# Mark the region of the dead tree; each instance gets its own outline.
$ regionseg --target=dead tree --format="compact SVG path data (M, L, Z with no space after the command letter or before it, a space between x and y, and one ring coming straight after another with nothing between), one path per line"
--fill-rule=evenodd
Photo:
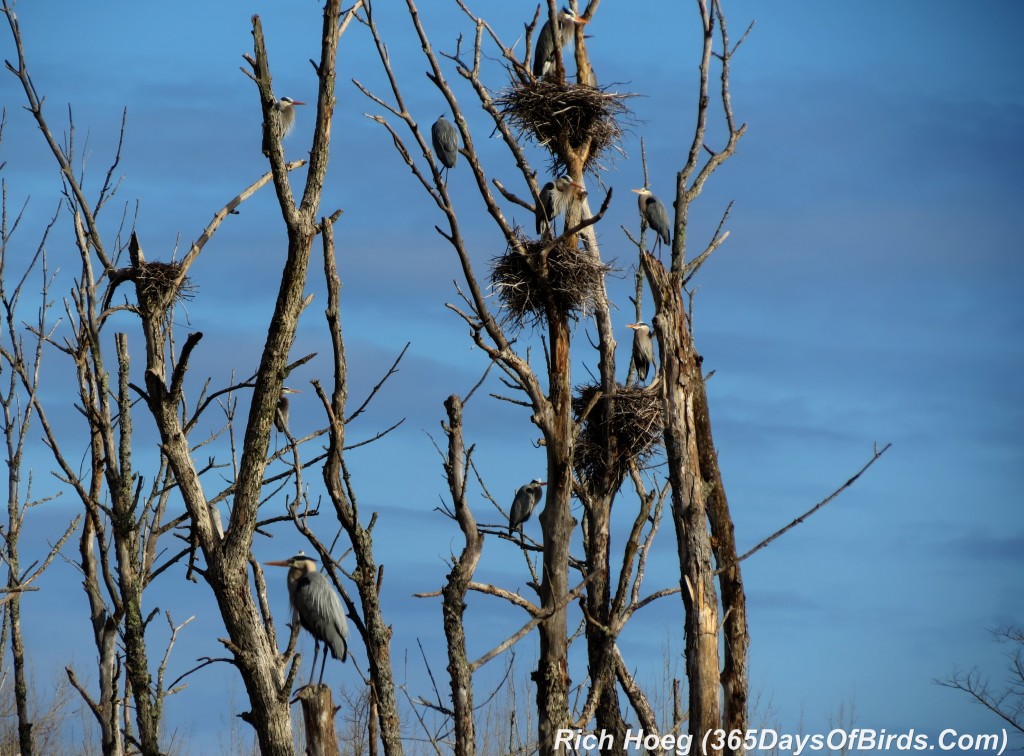
M446 218L447 230L441 232L457 252L465 277L464 309L450 305L469 325L473 339L504 372L508 385L525 396L510 400L528 407L542 435L547 459L547 497L539 518L543 535L538 607L531 611L539 632L540 661L533 677L537 684L538 738L542 753L551 751L555 730L579 726L569 707L568 622L571 566L585 564L583 584L587 593L588 645L593 686L581 720L585 723L597 711L599 725L622 738L625 728L615 689L615 623L612 619L608 544L611 501L629 469L616 435L593 433L588 440L590 450L618 458L605 472L595 469L584 496L587 561L570 557L570 541L576 524L570 510L574 493L582 489L577 476L577 442L584 422L608 429L615 412L615 343L604 282L607 271L591 227L599 220L610 198L592 218L585 194L577 194L569 203L561 236L550 240L532 240L507 221L476 152L465 116L423 28L415 4L406 1L429 66L429 76L451 109L476 186L508 247L495 261L491 278L511 322L500 323L490 311L472 267L447 190L426 141L406 107L371 12L367 19L391 83L390 102L363 88L364 93L405 125L429 164L429 177L413 162L402 138L384 117L375 117L389 132L411 170ZM566 84L563 64L557 64L555 78L538 82L485 23L462 8L477 30L470 52L447 54L479 100L521 170L535 204L540 201L538 183L520 144L521 135L547 147L558 172L564 171L577 186L619 135L616 116L623 114L622 96L604 93L590 86ZM581 405L573 392L570 368L571 322L592 316L598 328L600 382L591 398ZM482 77L481 60L485 32L508 62L513 84L496 99ZM546 360L542 377L513 347L505 328L537 327L545 332ZM593 79L581 32L577 33L575 50L582 78ZM533 211L533 206L496 184L502 198ZM632 569L637 551L634 539L632 555L623 569Z
M72 168L75 146L73 124L63 148L53 137L28 69L17 19L8 2L2 6L16 46L16 62L7 61L7 67L23 87L27 109L34 118L61 169L66 209L70 218L81 271L65 304L70 335L60 340L40 325L36 337L60 350L74 364L80 410L86 420L88 468L85 474L67 458L37 394L31 393L33 407L64 483L76 492L86 512L80 543L80 565L89 602L94 636L99 658L99 695L89 695L69 667L67 674L100 723L104 751L119 753L127 742L145 754L158 754L163 690L153 681L145 635L152 615L145 615L143 593L153 577L168 565L156 565L156 541L176 523L164 521L168 484L165 471L152 476L155 494L144 495L143 478L132 463L132 399L129 388L129 363L126 338L116 338L113 368L109 368L100 337L111 313L104 308L100 286L113 261L96 224L98 215L117 190L112 176L121 155L119 151L94 203L88 200ZM122 701L117 670L123 668L125 691L131 696L134 728L119 729ZM32 392L32 378L24 367L21 385ZM124 660L119 660L115 642L120 630ZM182 552L170 557L170 564L182 556Z
M249 57L263 109L271 172L222 209L180 263L146 261L139 240L132 234L128 268L116 268L95 219L112 192L110 173L95 205L87 201L71 168L71 154L55 142L43 117L42 104L29 77L14 14L5 2L4 10L17 43L18 60L8 68L21 80L28 105L62 170L83 270L68 311L74 334L61 348L75 363L83 411L89 423L90 477L84 481L64 459L52 429L40 410L40 422L66 482L76 490L87 510L80 553L100 664L100 693L93 698L69 673L101 724L104 753L122 752L126 738L144 753L158 753L163 669L154 685L146 656L145 630L152 617L143 615L142 591L167 565L154 565L155 541L170 526L161 519L168 491L175 487L186 507L190 543L171 559L189 555L192 574L202 575L218 602L228 637L224 641L247 689L252 710L243 715L254 727L264 755L293 752L289 704L293 673L286 676L265 596L254 594L249 580L250 553L264 481L268 440L299 315L307 303L303 293L310 254L317 233L319 200L326 165L334 94L334 63L342 27L339 2L329 2L325 10L319 75L318 120L306 186L300 203L293 197L283 156L266 51L258 18L254 18L255 57ZM288 232L289 248L276 307L255 379L239 468L230 488L207 497L201 477L211 468L196 463L189 434L212 398L203 396L194 408L187 402L185 380L202 334L192 333L178 352L171 336L172 309L189 286L188 271L220 223L239 202L273 179ZM159 431L165 472L153 476L158 496L143 496L142 479L131 466L132 394L142 395ZM112 315L122 309L138 316L145 341L144 388L131 383L127 338L121 333L116 339L114 379L109 379L99 333ZM121 696L118 690L116 646L118 627L124 637L126 687L134 698L132 711L138 734L120 729ZM116 288L129 281L133 303L109 308ZM226 529L221 523L217 504L230 496L233 508ZM254 566L256 585L263 591L262 576ZM99 287L109 277L106 298Z
M36 751L33 716L30 711L25 640L22 631L22 596L37 589L32 585L51 563L81 522L81 515L77 516L41 561L37 560L24 567L20 553L21 530L29 510L50 500L32 498L32 474L25 475L25 453L30 431L34 425L47 330L46 307L38 307L36 319L26 335L21 332L21 318L18 311L24 289L33 271L41 274L43 302L48 301L48 275L43 252L49 229L45 231L34 255L22 271L12 271L9 264L13 261L11 239L22 219L24 208L12 218L8 213L6 184L0 202L0 313L0 365L6 368L7 379L0 393L0 438L3 442L7 476L7 503L6 522L0 528L3 534L0 560L7 565L7 574L0 601L0 610L3 616L0 649L9 645L17 723L18 747L20 753L29 756ZM11 288L6 277L11 274L20 276L16 284ZM0 117L0 145L6 120L5 115Z
M664 443L679 543L680 589L685 605L691 732L720 721L717 594L714 560L731 565L720 577L727 598L728 722L745 722L746 674L746 627L744 602L727 504L718 476L706 405L694 397L694 386L703 385L683 306L682 276L664 279L648 274L662 326L663 360L672 364L659 389L631 394L615 380L614 338L598 243L592 229L607 205L592 217L588 196L570 201L561 237L535 243L506 221L500 199L531 210L540 199L535 173L530 167L520 141L529 140L548 149L556 175L564 171L577 186L619 134L616 118L624 112L622 97L598 90L581 28L573 39L578 84L567 83L564 61L557 61L554 75L538 81L529 74L530 35L541 18L554 22L556 3L546 2L527 29L526 57L518 59L485 22L459 3L476 30L470 50L438 55L428 40L414 2L406 1L429 66L429 77L449 104L476 187L508 246L505 254L495 261L492 278L508 317L499 323L489 311L465 249L457 219L439 169L405 104L371 16L368 20L391 84L391 102L363 89L364 93L406 126L429 165L429 176L419 170L398 133L384 117L374 117L389 131L407 165L446 218L448 229L441 232L457 252L465 275L464 308L451 306L469 325L474 342L504 371L508 384L522 393L541 434L547 457L548 497L539 518L543 532L539 617L539 663L537 671L538 745L542 753L551 753L556 729L586 725L592 716L598 728L615 736L614 752L622 752L625 728L615 684L624 688L646 728L657 730L644 696L626 672L614 643L625 622L646 601L628 575L644 561L654 530L639 518L630 535L618 581L611 578L610 507L624 481L641 467L654 448ZM459 103L438 61L447 57L476 96L520 169L532 196L524 201L495 181L500 197L494 195ZM570 564L583 564L589 683L588 699L578 719L570 715L567 606ZM598 380L574 397L570 377L570 320L591 317L598 331ZM698 4L705 31L695 147L679 182L683 187L702 157L710 69L719 9ZM728 60L731 53L722 22L722 99L729 118L728 146L697 173L697 186L688 188L693 199L715 168L730 156L743 129L733 127L728 96ZM546 333L544 381L511 346L506 328L537 327ZM495 98L482 76L483 39L495 43L508 68L512 84ZM584 560L574 560L568 547L576 524L569 508L574 494L584 504ZM643 509L648 515L658 496L642 494ZM592 1L580 15L588 21L599 5ZM677 246L686 237L677 227ZM700 437L692 430L702 422Z
M747 711L747 631L745 601L730 514L717 462L702 372L684 296L686 279L725 240L720 228L707 248L687 267L686 262L689 209L714 171L732 155L746 127L735 122L729 92L730 62L736 47L730 46L725 19L716 0L699 0L702 40L696 125L686 162L677 175L671 268L667 272L658 260L643 251L640 258L655 304L654 330L660 346L665 445L680 568L680 588L686 612L685 628L690 732L699 739L711 729L745 730ZM727 127L723 145L717 150L708 147L707 121L712 101L709 84L713 57L720 62L720 88L716 97ZM715 584L715 562L726 567L718 576L725 616L720 619L718 609L720 597ZM725 665L719 659L719 627L724 633ZM720 711L719 699L724 687L725 712Z

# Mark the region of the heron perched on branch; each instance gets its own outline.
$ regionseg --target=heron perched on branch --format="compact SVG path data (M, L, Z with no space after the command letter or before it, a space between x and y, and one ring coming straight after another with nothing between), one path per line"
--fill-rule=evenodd
M281 125L282 136L288 135L294 126L296 117L295 106L301 106L307 103L295 100L289 97L283 97L274 101L273 108L279 114Z
M646 380L650 368L654 361L654 350L649 327L646 323L640 322L626 325L629 329L633 329L634 333L632 348L632 365L635 369L638 381L642 382Z
M282 387L276 408L274 420L275 428L280 432L290 436L289 426L290 402L288 398L288 394L300 393L300 390Z
M433 125L431 129L431 136L433 148L435 153L445 169L444 180L446 184L448 171L455 166L458 157L459 141L458 133L454 125L442 114Z
M534 478L530 483L523 485L517 490L510 511L508 529L510 536L517 529L522 536L522 526L529 518L533 510L541 497L541 487L547 483Z
M561 48L565 46L572 37L576 26L586 24L587 20L580 18L571 10L567 7L563 7L556 16L556 28L552 30L550 18L544 24L538 34L532 69L533 76L540 78L555 70L556 64L555 60Z
M638 205L641 216L656 234L655 247L659 249L662 241L667 245L671 245L669 217L665 205L656 197L652 194L647 187L631 190L638 194Z
M348 626L340 598L327 578L317 571L316 562L301 552L287 560L265 562L269 566L288 567L287 583L291 607L293 612L293 623L297 621L314 639L314 654L310 677L311 683L321 641L324 645L319 681L322 682L328 649L334 658L344 663L347 659Z
M554 221L561 215L565 214L574 195L578 194L582 199L586 194L583 185L572 180L566 174L553 181L547 182L540 191L540 201L536 207L535 221L536 233L540 238L549 233L554 237Z

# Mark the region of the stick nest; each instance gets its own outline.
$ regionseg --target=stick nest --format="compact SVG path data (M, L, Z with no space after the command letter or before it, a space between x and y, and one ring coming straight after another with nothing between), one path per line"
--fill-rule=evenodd
M549 298L556 309L574 318L592 311L603 291L604 277L614 268L603 263L588 252L580 250L567 239L561 241L544 255L544 249L553 242L529 239L517 228L520 252L511 244L506 252L492 261L491 282L501 301L509 323L518 330L526 325L535 326L544 320Z
M180 284L175 287L175 283L182 267L179 263L147 262L141 264L135 273L135 280L140 303L145 302L151 303L163 309L167 309L180 301L189 300L194 296L195 287L187 276L183 278Z
M629 94L613 93L583 85L541 80L525 84L515 83L501 92L495 102L514 129L552 152L554 161L553 173L565 172L563 154L590 145L584 169L590 169L603 152L618 141L622 133L618 119L630 112L624 103Z
M632 385L617 387L611 416L607 416L607 403L599 398L585 418L575 446L574 466L584 481L601 481L609 471L616 480L621 480L628 473L630 460L642 467L663 443L663 408L659 391L646 386ZM600 390L600 386L591 384L578 387L573 402L573 410L577 419L590 407Z

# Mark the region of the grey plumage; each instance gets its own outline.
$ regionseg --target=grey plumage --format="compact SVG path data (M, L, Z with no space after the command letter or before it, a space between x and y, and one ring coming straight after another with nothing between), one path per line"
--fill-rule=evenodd
M578 193L585 197L583 186L573 181L567 176L563 175L553 182L549 181L542 188L540 192L540 201L537 206L536 211L535 226L538 237L542 237L550 233L551 237L555 235L555 221L559 216L564 215L570 204L574 194Z
M517 490L510 511L508 528L509 536L517 529L522 535L522 526L529 518L541 496L541 487L547 484L535 478L529 483L522 486Z
M534 55L532 70L533 75L539 78L543 77L555 69L556 65L556 57L560 49L566 45L572 37L576 25L587 23L567 7L563 7L556 16L556 29L552 30L550 18L543 24L538 35Z
M305 102L295 100L289 97L282 97L274 102L274 109L278 113L281 120L282 137L288 135L294 126L296 117L295 106L305 105Z
M316 563L301 552L287 560L266 562L267 566L288 566L287 584L294 621L314 637L314 655L310 678L311 683L321 642L325 645L319 680L322 680L328 649L333 657L344 663L347 659L347 647L348 625L340 598L327 578L317 571Z
M442 114L433 125L431 129L432 144L435 153L445 169L445 182L447 178L447 171L455 166L458 157L459 141L458 133L454 125Z
M301 392L298 390L282 387L278 402L276 407L274 421L275 428L280 432L289 435L289 428L290 402L288 398L288 394Z
M631 190L638 194L638 205L641 216L656 235L655 248L659 248L662 241L666 246L671 244L669 217L665 205L646 188Z
M632 364L636 371L638 381L646 381L649 370L654 361L654 351L649 326L645 323L642 322L628 325L634 332L632 347Z

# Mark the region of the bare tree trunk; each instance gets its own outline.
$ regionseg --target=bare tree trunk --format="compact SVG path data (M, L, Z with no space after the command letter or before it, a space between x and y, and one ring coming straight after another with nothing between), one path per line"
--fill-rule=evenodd
M533 676L537 689L539 747L541 755L553 754L556 731L571 726L568 697L568 639L567 626L568 608L565 599L569 592L568 577L569 549L575 522L571 514L573 426L569 356L570 335L567 314L550 301L547 308L548 328L551 350L549 370L549 416L544 424L547 455L548 487L545 506L539 517L543 535L543 572L540 596L545 618L539 626L540 652L537 670Z
M442 607L449 662L448 667L453 702L456 756L472 756L476 748L473 703L472 672L467 656L465 628L463 618L466 606L465 596L482 551L483 536L479 531L465 496L468 455L465 451L462 428L463 402L457 395L452 395L444 402L449 420L444 428L449 440L445 468L458 522L466 540L466 545L449 575L442 592Z
M657 311L654 324L662 350L663 368L661 387L665 414L664 433L680 571L680 586L685 609L686 668L689 685L689 730L699 741L707 731L720 727L720 672L718 630L718 599L715 587L710 534L708 530L705 489L697 446L695 396L703 387L699 364L688 327L679 278L669 274L653 256L644 252L642 262Z
M305 729L307 756L335 756L340 753L334 721L335 709L329 686L321 684L306 686L295 696L300 699Z
M344 420L347 397L347 368L340 316L340 279L337 272L331 222L327 219L320 226L323 242L325 272L328 294L327 317L334 359L334 384L329 398L317 387L327 408L329 421L329 445L323 471L323 479L340 523L349 536L356 562L353 576L361 602L365 642L374 697L377 707L381 741L388 756L398 756L403 753L398 705L395 690L390 652L391 629L384 620L380 604L380 594L383 578L383 567L375 564L371 526L365 527L360 521L355 499L351 492L343 454L345 434Z
M724 663L721 674L721 683L724 693L724 708L722 726L726 731L746 732L748 719L748 679L747 658L749 638L746 616L746 601L735 538L733 522L719 468L716 449L713 440L705 385L702 379L695 387L694 399L697 442L701 472L705 488L709 492L707 505L712 537L712 547L719 570L719 586L724 615L722 619ZM744 750L741 746L732 753L742 754Z
M160 706L152 697L152 684L145 641L146 622L142 607L146 571L140 538L140 521L135 515L137 500L132 488L133 475L131 464L131 397L129 393L129 361L127 335L120 333L115 340L118 362L118 428L120 436L116 468L109 462L105 467L111 501L111 522L117 556L119 591L122 604L126 669L135 703L140 752L146 756L159 756L159 728Z

